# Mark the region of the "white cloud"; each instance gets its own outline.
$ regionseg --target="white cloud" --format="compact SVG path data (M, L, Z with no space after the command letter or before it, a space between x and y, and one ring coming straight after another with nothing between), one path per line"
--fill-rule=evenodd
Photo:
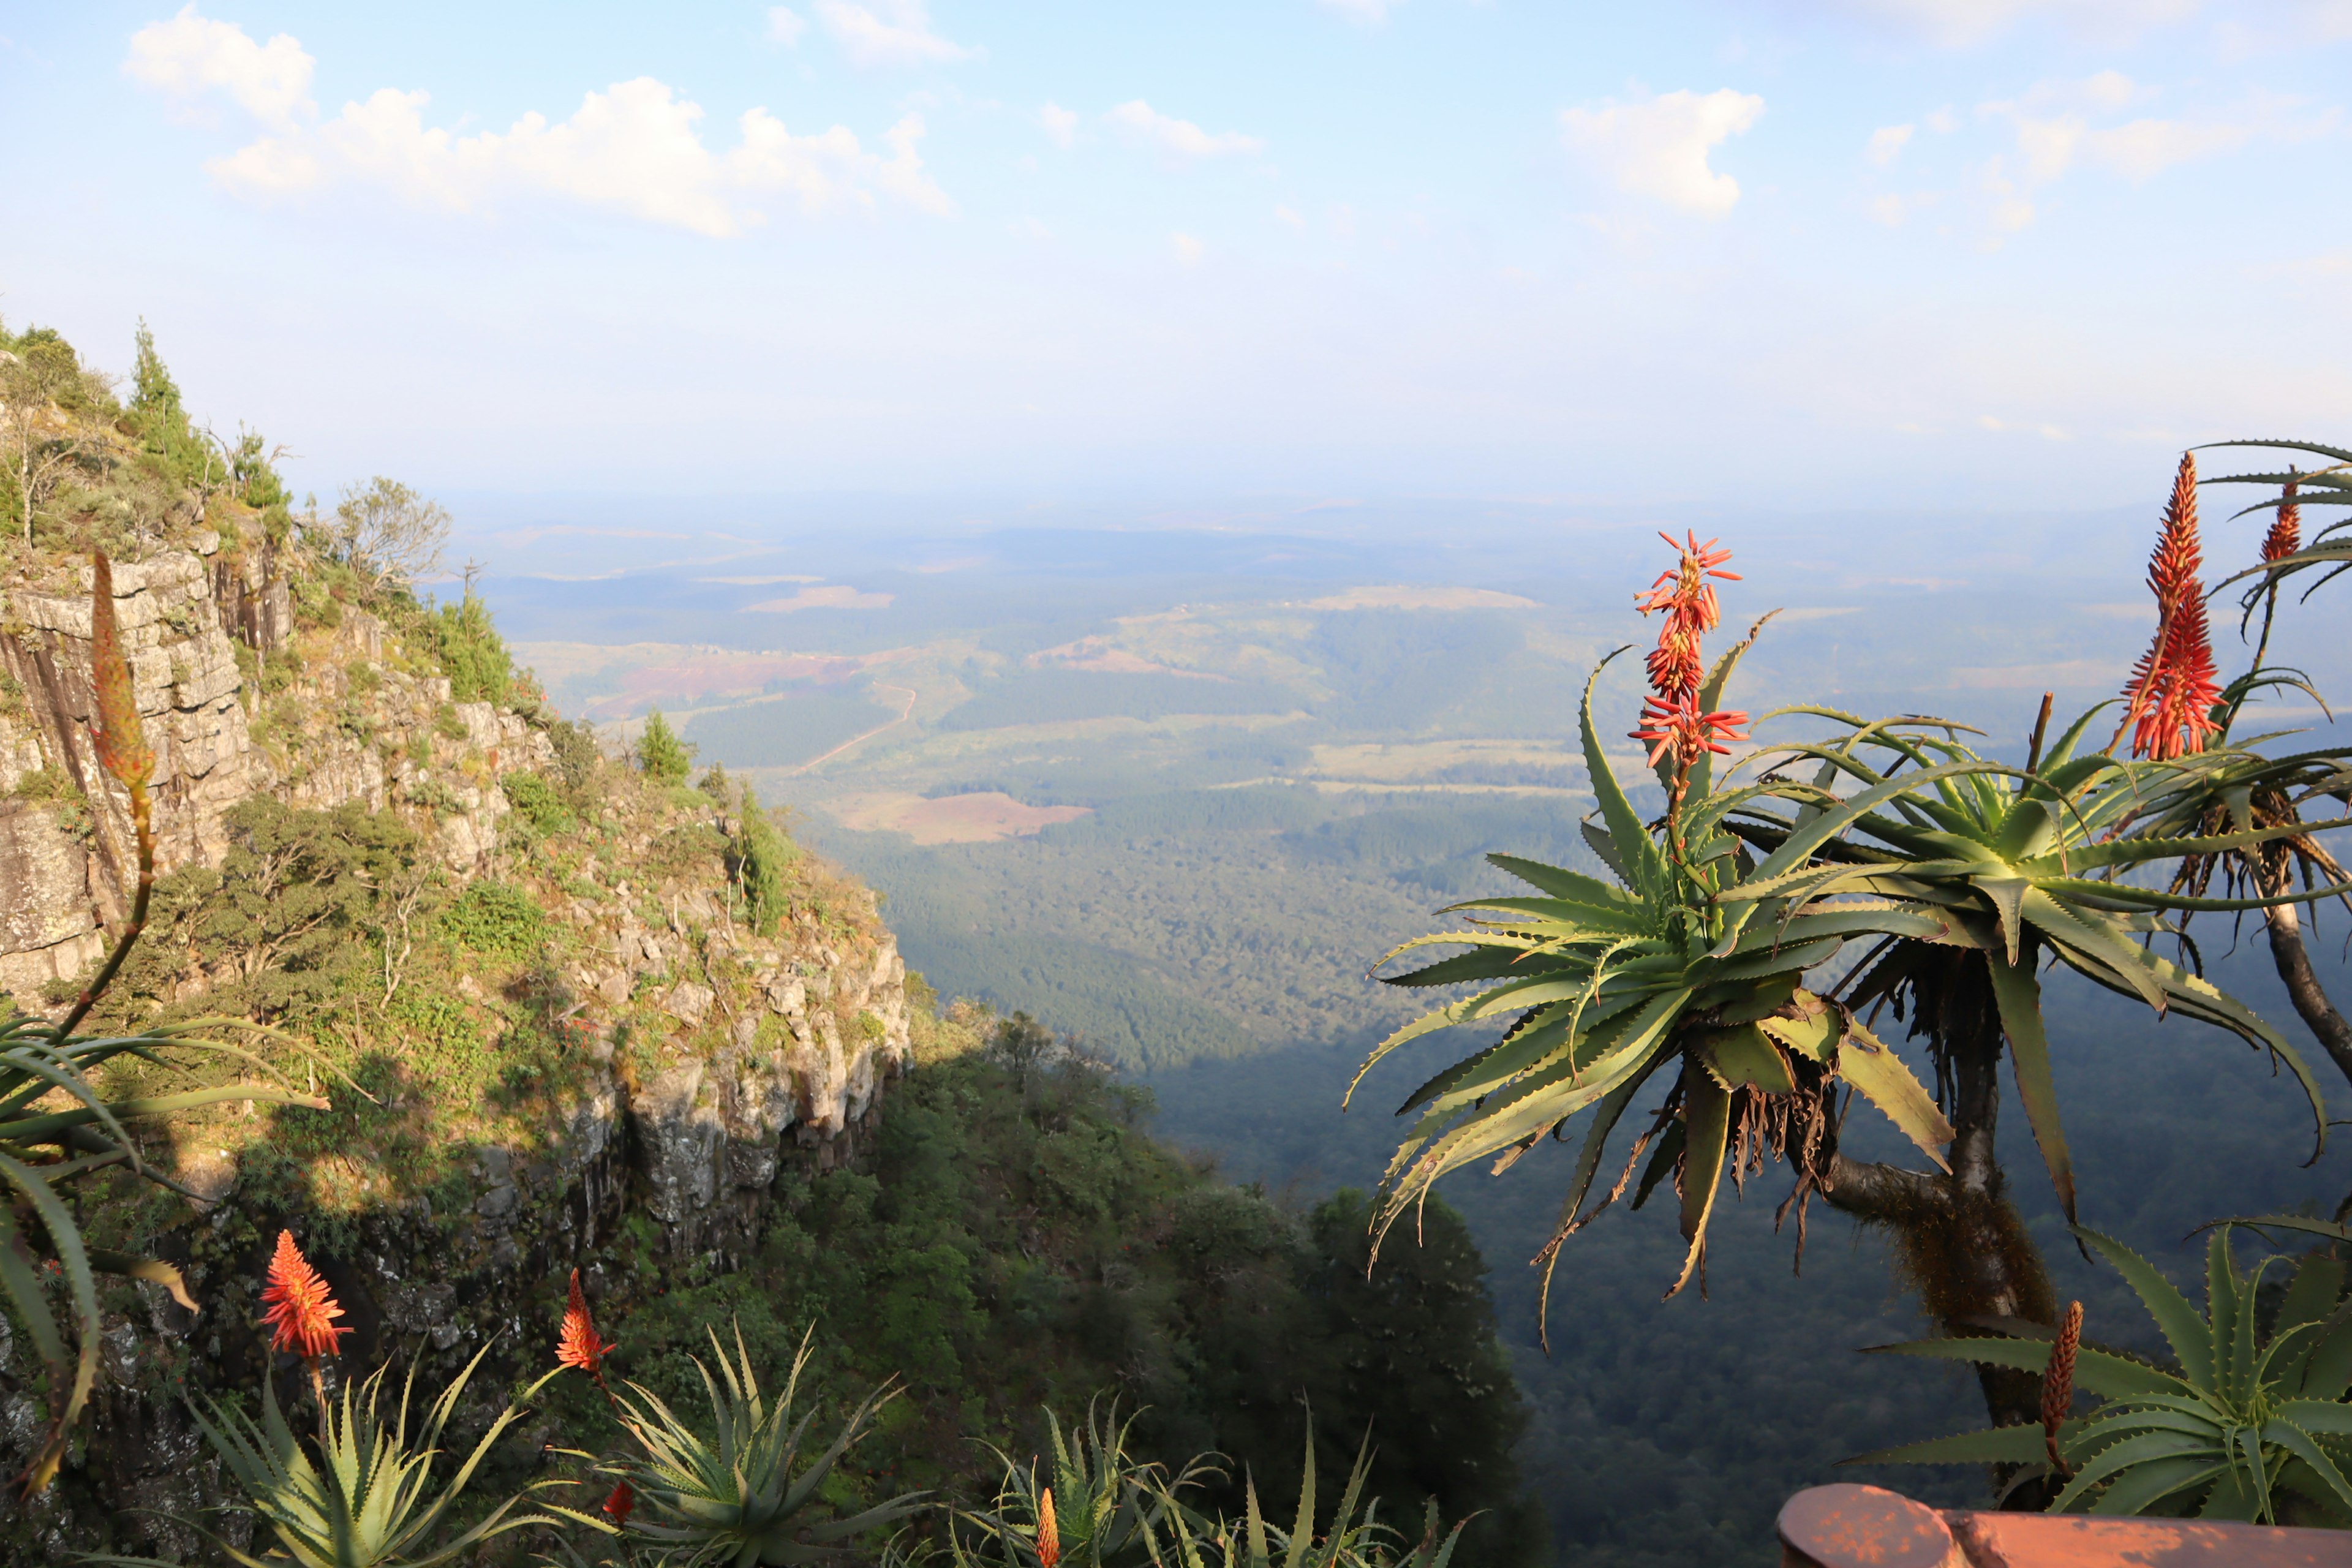
M1183 157L1203 157L1252 153L1264 149L1262 139L1236 132L1209 133L1196 123L1160 113L1140 98L1112 109L1103 118L1131 141Z
M1943 107L1932 111L1924 121L1930 130L1939 134L1950 134L1958 130L1960 122L1958 118L1949 107Z
M1074 111L1064 109L1049 101L1041 108L1038 113L1038 120L1050 138L1058 145L1066 148L1073 145L1080 117Z
M1907 123L1874 130L1866 145L1865 159L1874 165L1882 169L1891 166L1914 134L1914 126Z
M1608 101L1598 107L1568 109L1560 116L1565 142L1622 190L1704 216L1721 216L1735 205L1741 193L1734 177L1710 169L1707 159L1714 146L1749 129L1765 110L1761 97L1722 89L1704 95L1683 90L1629 103Z
M1385 22L1390 12L1403 4L1405 0L1318 0L1323 6L1361 25L1377 26Z
M1895 193L1878 196L1871 205L1871 215L1874 220L1889 226L1899 226L1907 216L1907 207L1903 196Z
M236 25L201 17L190 3L170 21L152 23L133 35L122 70L146 86L184 100L215 89L225 90L242 109L267 126L281 130L317 111L310 92L315 61L291 35L280 34L259 45Z
M737 145L722 153L705 144L699 128L704 110L654 78L639 78L585 94L577 111L559 123L530 111L503 132L461 136L425 122L429 94L383 88L322 123L297 123L254 110L268 133L206 166L215 178L232 190L255 197L294 197L343 184L384 189L415 205L459 213L487 212L512 195L549 196L715 237L728 237L764 219L761 198L784 196L812 216L844 207L872 209L885 197L932 214L951 214L955 205L926 174L919 152L924 120L908 113L883 135L881 151L868 151L845 126L798 136L762 107L739 117ZM244 103L237 80L217 83ZM263 108L275 112L279 99L264 98Z
M1204 244L1197 237L1178 231L1171 237L1179 264L1189 267L1196 265L1204 254Z
M1305 220L1301 215L1288 205L1278 205L1274 208L1274 216L1279 221L1295 230L1303 231L1306 226Z
M1879 18L1945 46L1962 47L1985 42L2029 18L2048 18L2075 32L2105 38L2129 38L2147 30L2185 21L2200 8L2201 0L1842 0L1844 8Z
M805 20L788 7L778 5L769 10L767 36L770 39L789 47L796 46L806 28Z
M950 40L933 29L923 0L871 0L871 4L860 4L854 0L815 0L814 8L819 20L854 63L860 66L896 67L946 63L971 58L978 52Z
M1985 103L1979 112L2010 122L2027 184L2046 185L2079 167L2095 168L2140 184L2178 164L2236 150L2263 134L2291 139L2332 126L2333 111L2301 124L2290 119L2282 105L2260 101L2231 115L2186 118L2139 117L2119 123L2099 124L2125 109L2155 98L2155 91L2111 70L2081 80L2042 82L2017 100Z

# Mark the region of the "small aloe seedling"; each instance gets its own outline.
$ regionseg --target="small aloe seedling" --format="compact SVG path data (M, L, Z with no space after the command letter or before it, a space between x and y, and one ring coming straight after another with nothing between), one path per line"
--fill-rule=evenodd
M2019 1465L2064 1480L2051 1509L2109 1514L2195 1511L2205 1517L2276 1522L2282 1494L2294 1494L2335 1520L2352 1518L2352 1489L2338 1458L2352 1434L2352 1315L2339 1307L2346 1281L2345 1263L2321 1255L2303 1258L2294 1272L2267 1339L2260 1332L2256 1300L2270 1259L2242 1274L2231 1256L2231 1229L2254 1224L2320 1230L2322 1222L2222 1221L2208 1246L2208 1308L2202 1314L2143 1257L2105 1236L2079 1227L2074 1234L2122 1272L2160 1329L2178 1364L2170 1370L2084 1344L2073 1351L2071 1383L2105 1401L2086 1417L2070 1418L2055 1396L2045 1403L2044 1424L2006 1426L1880 1451L1853 1461ZM2026 1335L2015 1335L1916 1342L1884 1348L1889 1352L2042 1372L2054 1386L2059 1361L2050 1340ZM2352 1239L2352 1233L2333 1226L2336 1239Z

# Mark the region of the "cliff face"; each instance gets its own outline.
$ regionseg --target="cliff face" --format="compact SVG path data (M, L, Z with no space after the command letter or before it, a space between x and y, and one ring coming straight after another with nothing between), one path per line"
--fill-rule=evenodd
M117 607L156 765L160 868L221 868L237 839L234 808L257 796L311 810L354 805L405 822L454 890L480 882L527 888L551 934L528 973L488 963L432 977L443 1013L495 1057L499 1031L527 1010L561 1040L555 1069L539 1084L451 1093L445 1059L380 1008L373 1049L390 1063L373 1097L331 1085L339 1109L399 1132L415 1175L400 1175L359 1135L289 1180L251 1178L284 1153L250 1110L170 1130L167 1165L194 1194L155 1226L159 1250L181 1264L205 1311L194 1320L152 1286L121 1287L110 1317L100 1397L60 1484L27 1508L0 1500L0 1563L47 1562L93 1545L179 1555L196 1540L133 1509L192 1512L225 1495L173 1390L252 1388L268 1357L249 1325L260 1261L279 1224L297 1226L358 1326L343 1364L364 1369L381 1353L424 1357L420 1387L434 1387L494 1335L518 1368L542 1356L544 1301L575 1267L596 1296L652 1294L664 1269L730 1269L754 1242L782 1171L844 1161L910 1052L905 964L864 890L829 879L765 934L754 933L719 855L681 855L677 842L726 843L740 807L601 767L618 782L581 826L571 869L532 859L506 786L556 767L548 717L531 703L453 702L450 681L378 619L352 606L298 626L283 562L251 536L239 550L211 543L115 566ZM126 808L90 751L88 565L52 556L7 586L0 636L0 987L28 1007L101 958L136 875ZM0 1467L19 1468L41 1427L37 1359L0 1318Z

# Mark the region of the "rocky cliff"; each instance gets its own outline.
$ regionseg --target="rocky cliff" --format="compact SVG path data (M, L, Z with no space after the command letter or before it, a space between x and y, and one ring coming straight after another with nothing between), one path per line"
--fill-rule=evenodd
M846 1159L929 1014L909 1005L905 967L868 892L796 856L776 908L754 921L739 872L747 801L654 782L592 752L533 700L458 701L412 614L405 626L316 592L299 549L273 546L248 520L114 567L117 606L157 763L158 910L148 943L162 954L137 1005L185 1014L221 1002L286 1032L280 1067L326 1081L335 1112L236 1110L155 1131L160 1160L187 1191L178 1197L114 1188L123 1238L180 1261L202 1310L194 1319L152 1286L123 1286L111 1302L101 1398L60 1484L28 1506L0 1502L0 1563L56 1561L75 1547L189 1553L196 1539L133 1509L195 1510L223 1495L173 1389L251 1387L268 1355L251 1325L260 1258L281 1224L296 1227L352 1313L347 1366L414 1353L444 1376L495 1336L519 1366L543 1351L540 1312L573 1267L599 1297L652 1294L667 1270L726 1271L754 1241L782 1171ZM25 1006L52 1006L102 955L135 876L127 814L89 747L89 568L71 556L28 554L0 605L0 986ZM261 989L275 950L222 936L242 900L258 932L299 863L300 831L373 845L370 869L308 872L303 891L343 925L301 990ZM0 1318L0 1465L18 1463L40 1428L38 1362ZM284 806L268 844L253 803Z

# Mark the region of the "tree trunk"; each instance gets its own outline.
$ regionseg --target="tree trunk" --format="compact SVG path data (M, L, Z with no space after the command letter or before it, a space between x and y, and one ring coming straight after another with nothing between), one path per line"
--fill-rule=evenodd
M2352 1027L2325 993L2302 940L2298 907L2283 903L2265 911L2270 944L2276 968L2294 1008L2348 1080L2352 1079ZM2266 865L2263 872L2263 892L2266 898L2286 891L2287 878L2283 868L2274 877Z
M1982 954L1968 950L1927 949L1918 954L1907 985L1915 1032L1927 1034L1937 1061L1946 1113L1955 1131L1948 1174L1854 1161L1838 1153L1824 1195L1831 1205L1889 1232L1895 1244L1895 1268L1940 1332L1957 1338L1987 1332L1986 1320L2003 1319L2053 1324L2057 1310L2042 1261L2020 1215L2008 1199L1995 1146L2000 1095L1998 1070L2004 1044ZM2040 1377L2021 1370L1979 1367L1979 1384L1993 1426L2039 1423ZM2007 1506L2038 1508L2046 1500L2038 1486L2012 1493Z

